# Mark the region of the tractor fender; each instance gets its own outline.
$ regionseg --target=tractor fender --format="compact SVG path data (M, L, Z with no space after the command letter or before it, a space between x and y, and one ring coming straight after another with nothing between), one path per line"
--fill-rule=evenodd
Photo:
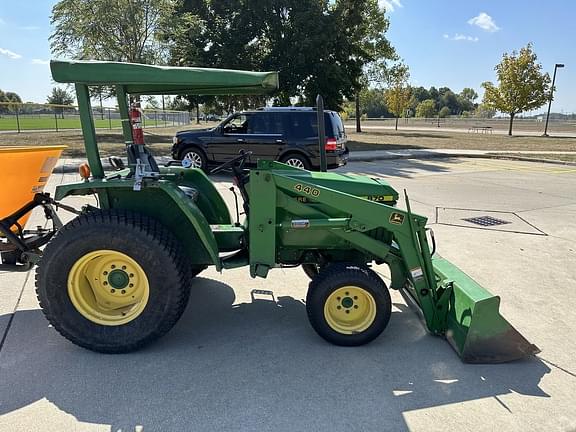
M121 180L99 180L95 179L88 182L62 185L56 187L55 199L59 201L68 196L75 195L87 195L98 194L101 209L121 209L144 214L156 219L175 235L183 245L189 256L191 264L206 265L214 265L219 272L222 267L217 243L209 223L200 209L193 200L176 185L168 181L157 181L149 183L139 191L133 191L133 181Z

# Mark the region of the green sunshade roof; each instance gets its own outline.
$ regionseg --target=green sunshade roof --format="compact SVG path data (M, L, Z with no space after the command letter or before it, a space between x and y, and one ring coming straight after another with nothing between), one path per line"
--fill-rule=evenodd
M51 60L50 65L53 78L58 83L75 83L89 85L124 85L128 94L186 94L209 95L253 95L269 93L278 88L278 72L258 72L205 68L159 66L131 63L100 61L69 61Z

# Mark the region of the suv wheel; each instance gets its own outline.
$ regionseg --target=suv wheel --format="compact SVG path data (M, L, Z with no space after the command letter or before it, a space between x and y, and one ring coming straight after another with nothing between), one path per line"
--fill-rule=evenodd
M182 158L183 166L190 168L206 169L207 163L206 158L203 152L195 148L187 150L183 153Z
M310 170L310 165L307 159L303 156L293 154L285 156L281 160L281 162L286 164L290 166L306 170Z

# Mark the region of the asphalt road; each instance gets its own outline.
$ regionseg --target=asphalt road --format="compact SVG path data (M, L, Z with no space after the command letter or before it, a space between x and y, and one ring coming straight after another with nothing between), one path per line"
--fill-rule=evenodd
M576 168L534 163L458 158L447 160L408 160L353 163L339 170L385 176L397 189L409 191L413 211L428 216L439 244L437 250L502 299L501 312L516 328L543 351L536 359L501 365L464 365L444 340L428 335L397 293L392 293L394 308L391 322L384 334L368 346L353 348L334 347L317 337L307 322L304 301L308 280L300 269L273 270L267 280L251 279L244 268L220 273L208 269L195 280L191 301L182 319L168 335L147 349L128 355L101 355L78 348L62 338L46 323L34 295L33 274L0 274L0 431L281 431L452 431L576 431L574 392L576 385L576 276ZM508 223L487 229L478 229L461 219L488 215ZM252 300L250 293L254 289L272 290L274 296ZM74 179L72 174L53 175L51 185ZM226 178L217 185L231 203Z

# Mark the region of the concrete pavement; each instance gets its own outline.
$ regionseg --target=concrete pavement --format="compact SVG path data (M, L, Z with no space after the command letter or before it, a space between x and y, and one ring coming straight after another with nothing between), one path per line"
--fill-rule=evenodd
M168 335L148 348L130 355L99 355L74 346L51 329L38 308L33 285L33 274L0 274L0 324L5 336L0 354L0 431L162 431L175 430L350 431L440 431L451 430L480 431L573 431L576 427L573 390L576 386L576 300L574 268L576 261L576 168L544 164L450 157L446 159L353 162L339 170L386 177L398 190L408 189L413 210L428 217L439 244L439 252L502 298L501 313L542 352L536 359L504 365L464 365L444 340L428 335L397 293L391 293L394 305L392 320L385 333L370 345L356 348L335 347L319 339L307 323L304 301L308 280L300 269L275 269L267 280L251 279L244 268L218 274L209 268L195 282L191 301L182 319ZM547 235L534 235L466 228L436 221L436 207L514 212ZM274 297L251 301L252 289L272 290ZM231 204L228 178L217 178L219 189ZM76 174L55 174L50 185L72 180ZM386 280L388 270L377 268Z

